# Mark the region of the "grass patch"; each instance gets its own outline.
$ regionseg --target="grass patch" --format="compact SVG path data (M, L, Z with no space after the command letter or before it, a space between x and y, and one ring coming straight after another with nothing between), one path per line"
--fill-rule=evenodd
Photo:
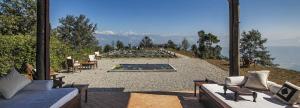
M253 65L248 68L242 67L240 69L240 75L246 75L248 71L259 70L270 70L270 73L269 80L275 82L279 84L283 84L286 81L288 81L299 86L300 86L300 72L299 72L292 70L285 69L276 67L269 67L257 66L259 65L253 66ZM220 68L227 71L229 70L229 62L224 60L206 59L206 61L214 65L215 65Z

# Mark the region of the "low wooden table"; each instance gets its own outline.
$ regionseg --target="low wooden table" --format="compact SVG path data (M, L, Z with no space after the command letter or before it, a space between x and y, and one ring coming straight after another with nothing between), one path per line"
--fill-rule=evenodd
M63 87L64 88L77 88L79 91L79 93L82 97L84 94L85 98L85 103L87 103L88 95L88 88L89 84L68 84Z
M88 62L81 62L81 68L90 69L94 68L98 65L97 64L96 62L92 62L86 61Z
M241 95L249 95L253 96L253 102L256 102L257 94L256 92L251 91L247 88L242 88L244 87L240 88L242 87L232 87L224 85L224 93L226 96L226 91L228 90L232 90L230 91L234 92L234 100L237 101L238 101L238 96Z

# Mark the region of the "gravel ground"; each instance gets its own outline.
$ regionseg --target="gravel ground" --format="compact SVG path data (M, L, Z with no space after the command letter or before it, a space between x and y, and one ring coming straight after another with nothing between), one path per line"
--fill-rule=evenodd
M98 68L89 70L82 70L82 72L70 73L59 73L63 76L66 76L65 81L66 83L85 84L87 83L90 84L89 88L97 88L100 90L105 90L103 88L112 89L116 88L125 89L122 91L172 91L193 90L194 85L193 84L193 80L198 79L203 79L208 78L214 80L218 82L223 82L225 77L228 76L228 72L224 71L217 67L203 60L195 58L190 58L181 56L180 58L165 59L151 58L119 58L115 59L107 58L103 58L100 60L98 60ZM173 66L178 72L106 72L111 69L118 64L122 63L136 63L140 64L147 63L167 63Z

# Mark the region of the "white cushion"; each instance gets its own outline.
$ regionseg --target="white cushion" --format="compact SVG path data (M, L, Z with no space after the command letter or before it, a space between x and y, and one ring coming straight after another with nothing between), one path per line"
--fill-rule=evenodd
M95 56L96 55L89 55L89 61L96 61Z
M253 97L249 95L240 95L239 97L239 101L234 101L234 94L232 91L228 90L227 91L227 96L224 95L224 90L222 85L216 84L203 84L201 87L202 89L211 93L210 95L212 95L217 98L221 101L227 104L231 108L298 108L296 104L295 107L294 107L283 102L273 97L274 96L264 91L256 91L257 95L256 102L253 102Z
M70 56L68 56L67 59L72 59L72 57Z
M100 56L100 54L98 51L96 52L95 53L96 56Z
M244 84L247 80L248 79L244 76L234 76L230 77L226 77L225 80L225 84L231 86L239 86Z
M0 79L0 91L3 96L5 99L9 99L13 97L16 93L27 85L32 81L26 78L26 77L22 75L19 72L18 73L14 67L12 70L11 68L11 72L8 75L1 78Z
M280 85L276 83L271 81L267 81L268 87L268 88L270 91L271 92L274 94L275 94L279 91L282 86L283 85Z
M247 80L244 86L249 88L263 90L268 90L268 86L267 84L268 78L270 71L266 70L261 70L263 71L249 71L248 73Z
M53 80L33 80L32 82L22 89L23 90L51 90L53 86Z
M300 87L297 86L289 82L285 82L278 92L276 93L275 97L282 101L293 105L298 103L300 94Z

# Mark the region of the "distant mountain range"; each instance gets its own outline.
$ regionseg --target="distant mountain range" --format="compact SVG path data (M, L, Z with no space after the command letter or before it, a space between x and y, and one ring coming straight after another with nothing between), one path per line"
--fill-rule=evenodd
M125 44L123 45L128 45L129 43L133 45L138 45L141 40L145 37L141 35L114 35L100 34L96 34L96 38L99 40L99 44L102 46L106 45L107 44L112 44L113 40L115 42L118 40L122 41ZM198 37L196 36L185 36L187 37L179 36L164 36L154 35L150 35L148 36L152 39L153 43L158 44L167 43L168 40L171 40L177 44L180 44L183 39L186 38L189 42L191 45L196 43Z
M134 46L134 45L138 45L139 43L145 35L131 35L113 34L114 35L106 34L95 34L96 38L99 40L99 44L100 46L104 46L108 44L112 45L112 42L115 42L119 40L123 42L125 44L123 45L128 45L129 43ZM189 41L190 45L196 44L198 39L198 36L170 36L152 35L146 35L150 37L155 44L160 44L167 43L168 40L172 40L173 42L177 44L181 44L182 40L185 38ZM221 36L220 38L219 36L220 42L219 44L223 47L228 47L229 38L224 36Z

